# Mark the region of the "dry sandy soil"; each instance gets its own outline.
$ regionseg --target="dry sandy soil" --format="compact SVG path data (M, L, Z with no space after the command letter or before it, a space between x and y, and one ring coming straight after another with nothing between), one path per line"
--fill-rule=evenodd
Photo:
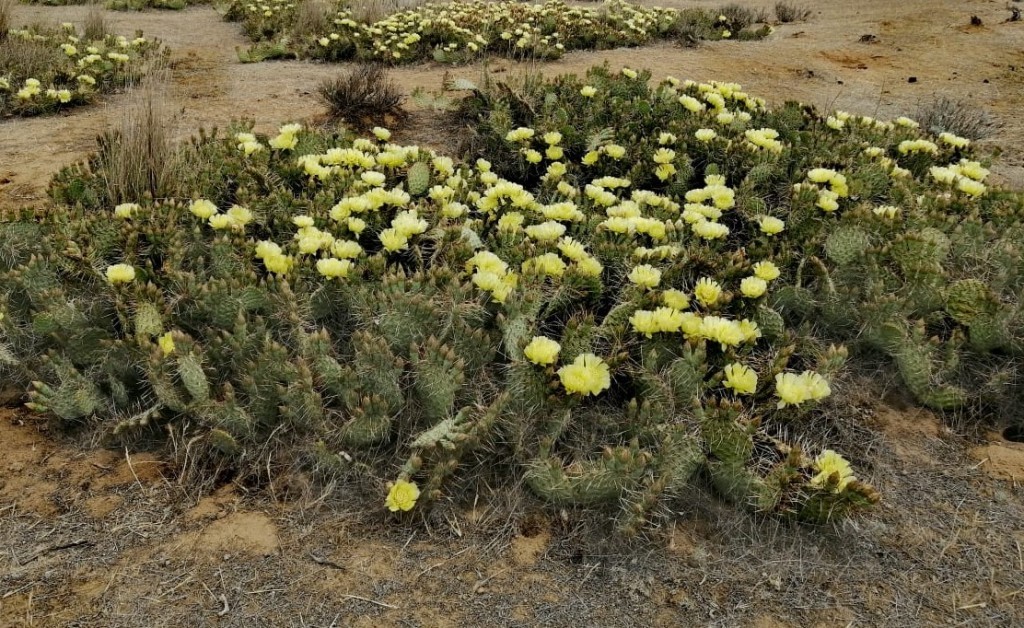
M45 421L18 411L0 411L0 625L67 626L291 625L310 626L803 626L1024 625L1024 445L1005 442L994 433L964 435L923 410L863 398L820 427L822 439L848 454L884 497L875 512L833 528L808 528L759 519L719 504L698 487L675 500L676 522L630 542L610 535L594 513L545 511L525 495L482 495L440 507L429 520L402 526L351 504L343 490L320 493L269 486L256 491L227 482L213 493L199 494L154 453L104 449L82 437L52 432ZM987 144L1004 149L995 172L1008 184L1024 187L1024 22L1009 22L1005 3L983 0L864 0L807 4L816 10L807 23L782 25L763 43L722 42L689 49L664 44L640 50L575 53L556 63L523 66L495 60L486 71L512 76L529 68L549 73L579 72L602 60L684 78L732 80L773 102L791 99L882 117L899 115L940 94L966 100L994 116L1002 125ZM203 6L181 12L108 13L108 22L120 33L140 29L163 40L173 51L169 102L179 138L244 115L263 129L320 114L314 86L339 67L293 62L240 65L234 47L247 45L238 28ZM45 202L45 183L58 168L89 153L98 133L116 124L130 96L120 95L64 116L0 122L0 206ZM418 110L400 139L446 146L435 113ZM445 67L426 65L396 70L392 75L405 89L438 89ZM82 20L86 9L17 6L14 22ZM484 69L470 65L455 72L473 79ZM716 5L676 0L672 6Z

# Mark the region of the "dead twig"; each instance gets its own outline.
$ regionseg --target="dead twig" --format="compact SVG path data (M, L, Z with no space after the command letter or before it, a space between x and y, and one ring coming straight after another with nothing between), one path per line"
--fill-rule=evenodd
M346 594L339 594L345 598L363 601L386 608L393 609L397 609L400 607L379 601L359 596Z
M316 564L328 567L339 570L346 570L346 567L317 555L310 551L310 557Z
M230 612L230 608L225 594L221 594L218 599L223 603L223 607L217 614L220 618Z
M77 540L48 547L38 551L25 561L23 562L16 559L19 566L23 566L35 561L45 554L72 548L84 546L91 546L95 543L82 539Z
M473 545L457 552L448 558L428 567L417 574L414 578L414 582L418 580L422 576L434 569L441 566L462 554L476 547Z

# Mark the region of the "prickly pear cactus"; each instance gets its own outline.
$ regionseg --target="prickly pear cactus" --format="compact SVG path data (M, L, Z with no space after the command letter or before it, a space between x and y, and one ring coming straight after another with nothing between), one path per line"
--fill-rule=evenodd
M946 312L957 322L968 327L980 318L992 316L998 307L998 303L993 297L991 291L985 283L976 279L963 279L952 283L946 289Z

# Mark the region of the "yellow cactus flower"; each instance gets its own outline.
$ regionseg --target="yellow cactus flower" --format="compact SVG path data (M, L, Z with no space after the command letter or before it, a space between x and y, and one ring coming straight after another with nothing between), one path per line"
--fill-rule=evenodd
M211 201L204 199L196 199L190 205L189 210L193 215L202 220L208 220L210 217L218 212L217 207Z
M625 156L626 150L623 146L616 144L609 144L604 147L604 151L610 158L618 160Z
M404 235L394 228L389 228L381 231L379 235L379 239L384 248L389 252L393 252L406 249L409 241L408 236Z
M642 264L633 268L628 277L630 282L647 289L653 289L661 282L661 271L648 264Z
M416 484L403 479L400 479L391 485L387 496L385 500L385 506L392 512L408 512L414 508L420 495L420 490Z
M137 212L141 209L140 205L133 203L124 203L117 205L114 209L114 213L116 217L123 219L131 218Z
M106 268L106 278L108 282L113 285L124 283L129 283L135 280L136 274L134 267L128 264L116 264Z
M748 366L738 363L733 363L726 366L724 370L725 377L724 386L731 389L738 394L752 394L756 391L758 379L757 373Z
M829 484L830 479L834 477L837 481L835 488L837 493L846 488L848 484L856 479L849 462L840 455L834 451L826 449L822 451L814 461L812 466L819 472L808 482L813 487L823 487Z
M690 302L688 296L680 290L671 289L663 292L662 295L662 302L667 306L679 310L684 310L690 306Z
M208 219L209 226L216 230L221 230L230 228L234 225L234 221L229 215L223 214L215 214Z
M756 276L767 281L772 281L780 276L781 272L780 270L773 262L765 260L756 263L752 266L755 276Z
M831 391L828 383L820 374L810 371L806 371L800 374L790 373L781 373L776 375L776 394L779 398L778 408L783 408L789 405L800 405L805 402L812 400L816 401L827 397Z
M555 221L548 221L535 225L531 225L525 228L526 235L532 239L539 242L548 242L556 240L563 236L566 230L565 225Z
M227 215L233 220L233 227L240 229L244 227L253 220L253 214L249 209L238 205L234 205L227 211Z
M765 294L768 286L767 281L757 276L751 276L745 278L741 281L740 288L741 293L746 297L751 298L757 298Z
M175 351L175 345L172 333L168 332L158 337L158 345L165 357L171 354Z
M761 231L767 235L775 235L783 231L785 227L785 222L778 218L770 216L763 216L759 218L759 226Z
M957 180L956 188L971 197L978 197L984 194L987 189L984 184L966 177L961 177Z
M722 293L722 286L712 279L705 277L699 280L696 285L694 290L694 294L700 304L704 306L710 306L715 304L719 299Z
M348 277L347 276L353 265L351 261L347 259L325 258L317 261L316 266L318 272L323 276L329 279Z
M589 395L596 395L609 388L611 383L609 365L593 353L584 353L576 357L572 364L566 365L559 369L558 374L561 382L566 391L572 394Z
M558 342L549 338L541 336L535 336L527 345L523 351L525 357L531 362L538 365L545 366L553 364L557 361L561 346Z

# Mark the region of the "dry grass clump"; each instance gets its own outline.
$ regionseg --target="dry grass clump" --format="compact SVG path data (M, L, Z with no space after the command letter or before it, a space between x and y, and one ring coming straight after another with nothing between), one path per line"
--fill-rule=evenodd
M0 40L0 77L6 74L11 75L33 77L47 75L51 68L60 67L65 57L58 47L39 46L36 42L20 37L8 37ZM0 0L0 2L8 2L11 0Z
M358 22L372 24L396 13L417 8L427 3L428 0L358 0L349 4L348 8L352 13L352 19Z
M170 111L167 106L167 70L163 69L154 72L132 92L132 98L125 108L120 127L106 134L101 138L98 156L104 185L109 202L116 204L144 198L160 198L165 196L173 179L174 161L169 125Z
M83 23L83 29L84 35L87 40L101 40L109 33L105 19L103 4L94 1L90 6Z
M995 121L990 114L976 104L965 100L955 100L942 96L920 105L916 114L916 120L925 128L934 133L947 132L974 140L982 139L991 135L996 125Z
M782 23L787 23L803 21L809 18L813 11L806 7L787 2L777 2L774 8L776 18Z
M731 3L722 7L718 10L718 14L725 17L726 24L734 31L739 31L748 27L754 24L767 21L768 16L766 11L762 9L756 10L747 7L737 3Z
M326 0L302 0L296 5L293 32L293 36L304 41L316 35L330 30L332 18L335 12L334 6Z
M360 125L368 123L375 124L382 122L389 118L403 119L405 114L401 107L406 95L391 81L387 68L376 64L361 64L354 69L337 77L323 81L318 87L318 93L320 98L328 108L328 117L334 121L343 120L351 124Z

